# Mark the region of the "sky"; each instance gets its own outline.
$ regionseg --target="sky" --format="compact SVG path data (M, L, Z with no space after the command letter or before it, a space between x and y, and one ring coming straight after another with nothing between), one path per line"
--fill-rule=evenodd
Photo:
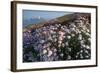
M48 20L62 16L68 14L72 13L70 12L64 12L58 11L60 12L54 11L46 11L32 10L23 10L23 19L26 20L32 18L39 18L37 19L42 18Z

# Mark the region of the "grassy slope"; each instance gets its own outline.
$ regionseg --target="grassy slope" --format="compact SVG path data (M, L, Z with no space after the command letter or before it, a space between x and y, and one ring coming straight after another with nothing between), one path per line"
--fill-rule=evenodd
M51 21L54 20L53 18L52 20L43 22L36 24L31 24L25 27L23 30L24 31L30 30L34 28L39 28L43 26L49 24L47 23ZM70 15L66 15L56 18L57 21L53 22L56 23L63 23L64 21L68 21L73 19L74 17L75 19L74 14L68 14Z
M73 20L77 18L77 14L75 13L71 14L70 14L59 17L48 21L43 22L36 24L31 24L27 26L24 28L23 27L23 31L25 31L33 29L39 28L45 25L53 24L60 23L62 24L68 22L66 21L70 21ZM80 14L84 16L84 14L85 13L78 13ZM89 13L85 14L87 16L91 16L88 14ZM50 22L54 21L53 22L53 23Z

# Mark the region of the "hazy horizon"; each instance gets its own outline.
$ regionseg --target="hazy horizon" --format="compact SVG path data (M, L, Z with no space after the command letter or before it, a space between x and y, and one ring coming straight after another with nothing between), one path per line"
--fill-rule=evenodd
M38 18L36 19L42 18L46 20L48 20L62 16L67 14L71 14L73 12L69 12L59 11L47 11L33 10L23 10L23 20L27 20L33 18L34 19Z

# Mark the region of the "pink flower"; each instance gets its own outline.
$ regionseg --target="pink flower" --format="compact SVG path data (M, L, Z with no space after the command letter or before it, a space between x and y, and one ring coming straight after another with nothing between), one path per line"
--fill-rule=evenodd
M59 36L59 39L60 41L64 39L63 38L62 36Z
M64 38L64 36L65 32L61 31L59 31L59 36L60 34L59 39L61 42Z
M46 34L48 32L44 31L43 30L43 34Z
M62 31L59 31L59 34L62 36L66 33Z
M53 53L50 49L48 52L48 57L50 57Z

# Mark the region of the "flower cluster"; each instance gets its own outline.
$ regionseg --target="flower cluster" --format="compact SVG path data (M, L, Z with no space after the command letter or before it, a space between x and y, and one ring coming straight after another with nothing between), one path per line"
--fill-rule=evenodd
M75 20L67 22L66 24L60 24L62 23L57 24L53 24L44 26L40 28L34 29L24 32L23 33L23 62L32 62L49 61L58 61L69 60L73 60L90 59L91 57L91 31L89 26L88 28L88 24L90 26L89 20L85 17L80 15L81 16L78 16Z

